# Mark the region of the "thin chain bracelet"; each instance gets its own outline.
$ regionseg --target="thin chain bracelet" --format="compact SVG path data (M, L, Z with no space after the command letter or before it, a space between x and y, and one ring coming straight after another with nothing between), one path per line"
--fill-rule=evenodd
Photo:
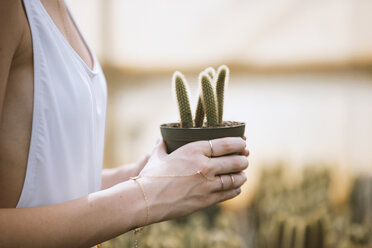
M189 177L193 176L200 175L208 181L213 181L214 179L213 178L209 178L203 173L199 170L195 173L186 175L166 175L162 176L148 175L143 176L141 175L134 177L130 177L130 180L132 180L136 182L140 188L144 199L146 204L146 218L145 225L141 227L136 228L134 231L134 248L138 248L138 242L137 235L142 232L145 226L149 224L149 205L147 196L143 187L139 181L138 180L138 179L143 178L170 178L185 177Z
M136 182L140 188L144 199L146 204L146 218L145 225L141 227L134 229L134 247L137 248L138 248L138 240L137 236L144 228L144 226L148 225L149 221L149 208L148 199L143 187L139 181L137 180L141 177L131 177L130 179Z

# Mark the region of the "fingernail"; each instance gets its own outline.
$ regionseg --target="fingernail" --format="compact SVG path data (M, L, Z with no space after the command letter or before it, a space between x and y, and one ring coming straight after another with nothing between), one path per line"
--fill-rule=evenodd
M236 189L237 194L239 195L241 192L241 188L237 188L239 189Z

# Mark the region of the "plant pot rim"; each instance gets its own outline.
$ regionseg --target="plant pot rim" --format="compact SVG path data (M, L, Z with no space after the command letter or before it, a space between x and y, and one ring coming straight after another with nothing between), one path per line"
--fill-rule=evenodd
M205 127L197 127L185 128L174 126L166 126L169 125L175 125L180 124L178 122L166 123L160 125L161 128L164 129L178 129L189 130L191 129L196 130L200 130L207 129L205 130L218 129L226 129L239 127L247 125L246 124L245 122L241 122L233 121L234 124L226 126Z

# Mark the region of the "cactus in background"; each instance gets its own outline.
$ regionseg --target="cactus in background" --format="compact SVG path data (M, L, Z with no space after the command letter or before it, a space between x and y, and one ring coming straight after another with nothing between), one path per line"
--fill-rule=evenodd
M304 216L282 215L274 219L271 237L272 237L271 243L270 247L274 248L325 248L325 243L324 234L326 230L324 218L320 215Z
M372 226L372 177L363 176L356 179L353 187L350 199L351 208L352 212L352 222L363 224L368 224Z
M201 212L192 215L181 221L162 222L145 229L142 234L141 241L143 247L194 247L198 248L215 247L243 247L276 248L301 247L310 248L316 247L323 248L372 248L372 226L367 218L361 217L355 218L352 211L362 211L362 216L367 216L364 211L369 209L364 200L369 197L368 190L370 184L365 176L357 178L353 194L357 194L355 200L363 200L357 209L349 209L346 204L341 208L334 208L326 202L325 196L329 193L329 186L330 174L328 170L319 170L319 168L306 168L301 181L296 184L288 185L288 178L285 173L289 170L282 166L265 169L260 180L259 190L253 203L247 207L245 213L222 210L217 214L212 226L205 211ZM131 247L132 234L126 234L106 243L101 247Z
M228 82L229 72L229 70L227 66L223 65L218 68L218 69L216 77L216 93L217 105L218 111L217 109L218 115L218 120L219 124L221 124L223 119L223 114L224 96L224 92Z
M207 125L210 126L217 126L219 122L218 121L218 115L217 110L216 99L213 85L212 84L212 80L207 73L202 73L200 76L200 87L202 94L202 99L205 115L206 113L207 121Z
M296 247L303 248L324 247L337 248L332 246L328 246L330 239L330 226L328 198L329 186L329 172L321 169L306 168L302 171L303 175L303 179L294 184L289 184L284 168L280 166L274 170L266 171L260 181L262 185L257 194L257 203L259 227L259 242L266 244L268 248L283 248ZM259 247L263 247L260 243Z
M186 80L183 75L179 72L175 72L172 79L173 83L173 87L175 92L178 103L178 107L181 120L180 121L180 127L185 128L189 128L193 127L193 121L190 104L189 100L189 96L188 87Z
M312 248L320 248L325 247L325 237L326 229L325 220L320 216L316 217L315 215L315 217L311 217L307 222L305 226L305 241L305 247Z
M303 242L304 236L303 227L302 223L295 219L290 219L285 222L285 224L283 232L282 242L279 247L286 248L303 248Z
M340 246L340 248L372 248L372 230L368 226L357 224L352 224L348 229L348 231L346 235L345 234L346 238Z
M372 246L372 242L371 244L372 239L370 230L371 229L366 226L356 224L352 224L349 231L349 238L350 240L353 244L362 246L367 247L368 244L370 248Z

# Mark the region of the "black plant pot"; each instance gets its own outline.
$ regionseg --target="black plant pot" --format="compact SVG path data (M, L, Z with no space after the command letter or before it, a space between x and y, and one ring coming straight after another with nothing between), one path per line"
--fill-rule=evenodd
M174 151L180 147L191 142L203 140L210 140L219 138L230 137L243 137L245 129L245 123L239 122L229 122L230 124L224 126L214 127L190 128L180 128L177 123L164 124L160 126L162 136L166 144L168 153L170 153Z

